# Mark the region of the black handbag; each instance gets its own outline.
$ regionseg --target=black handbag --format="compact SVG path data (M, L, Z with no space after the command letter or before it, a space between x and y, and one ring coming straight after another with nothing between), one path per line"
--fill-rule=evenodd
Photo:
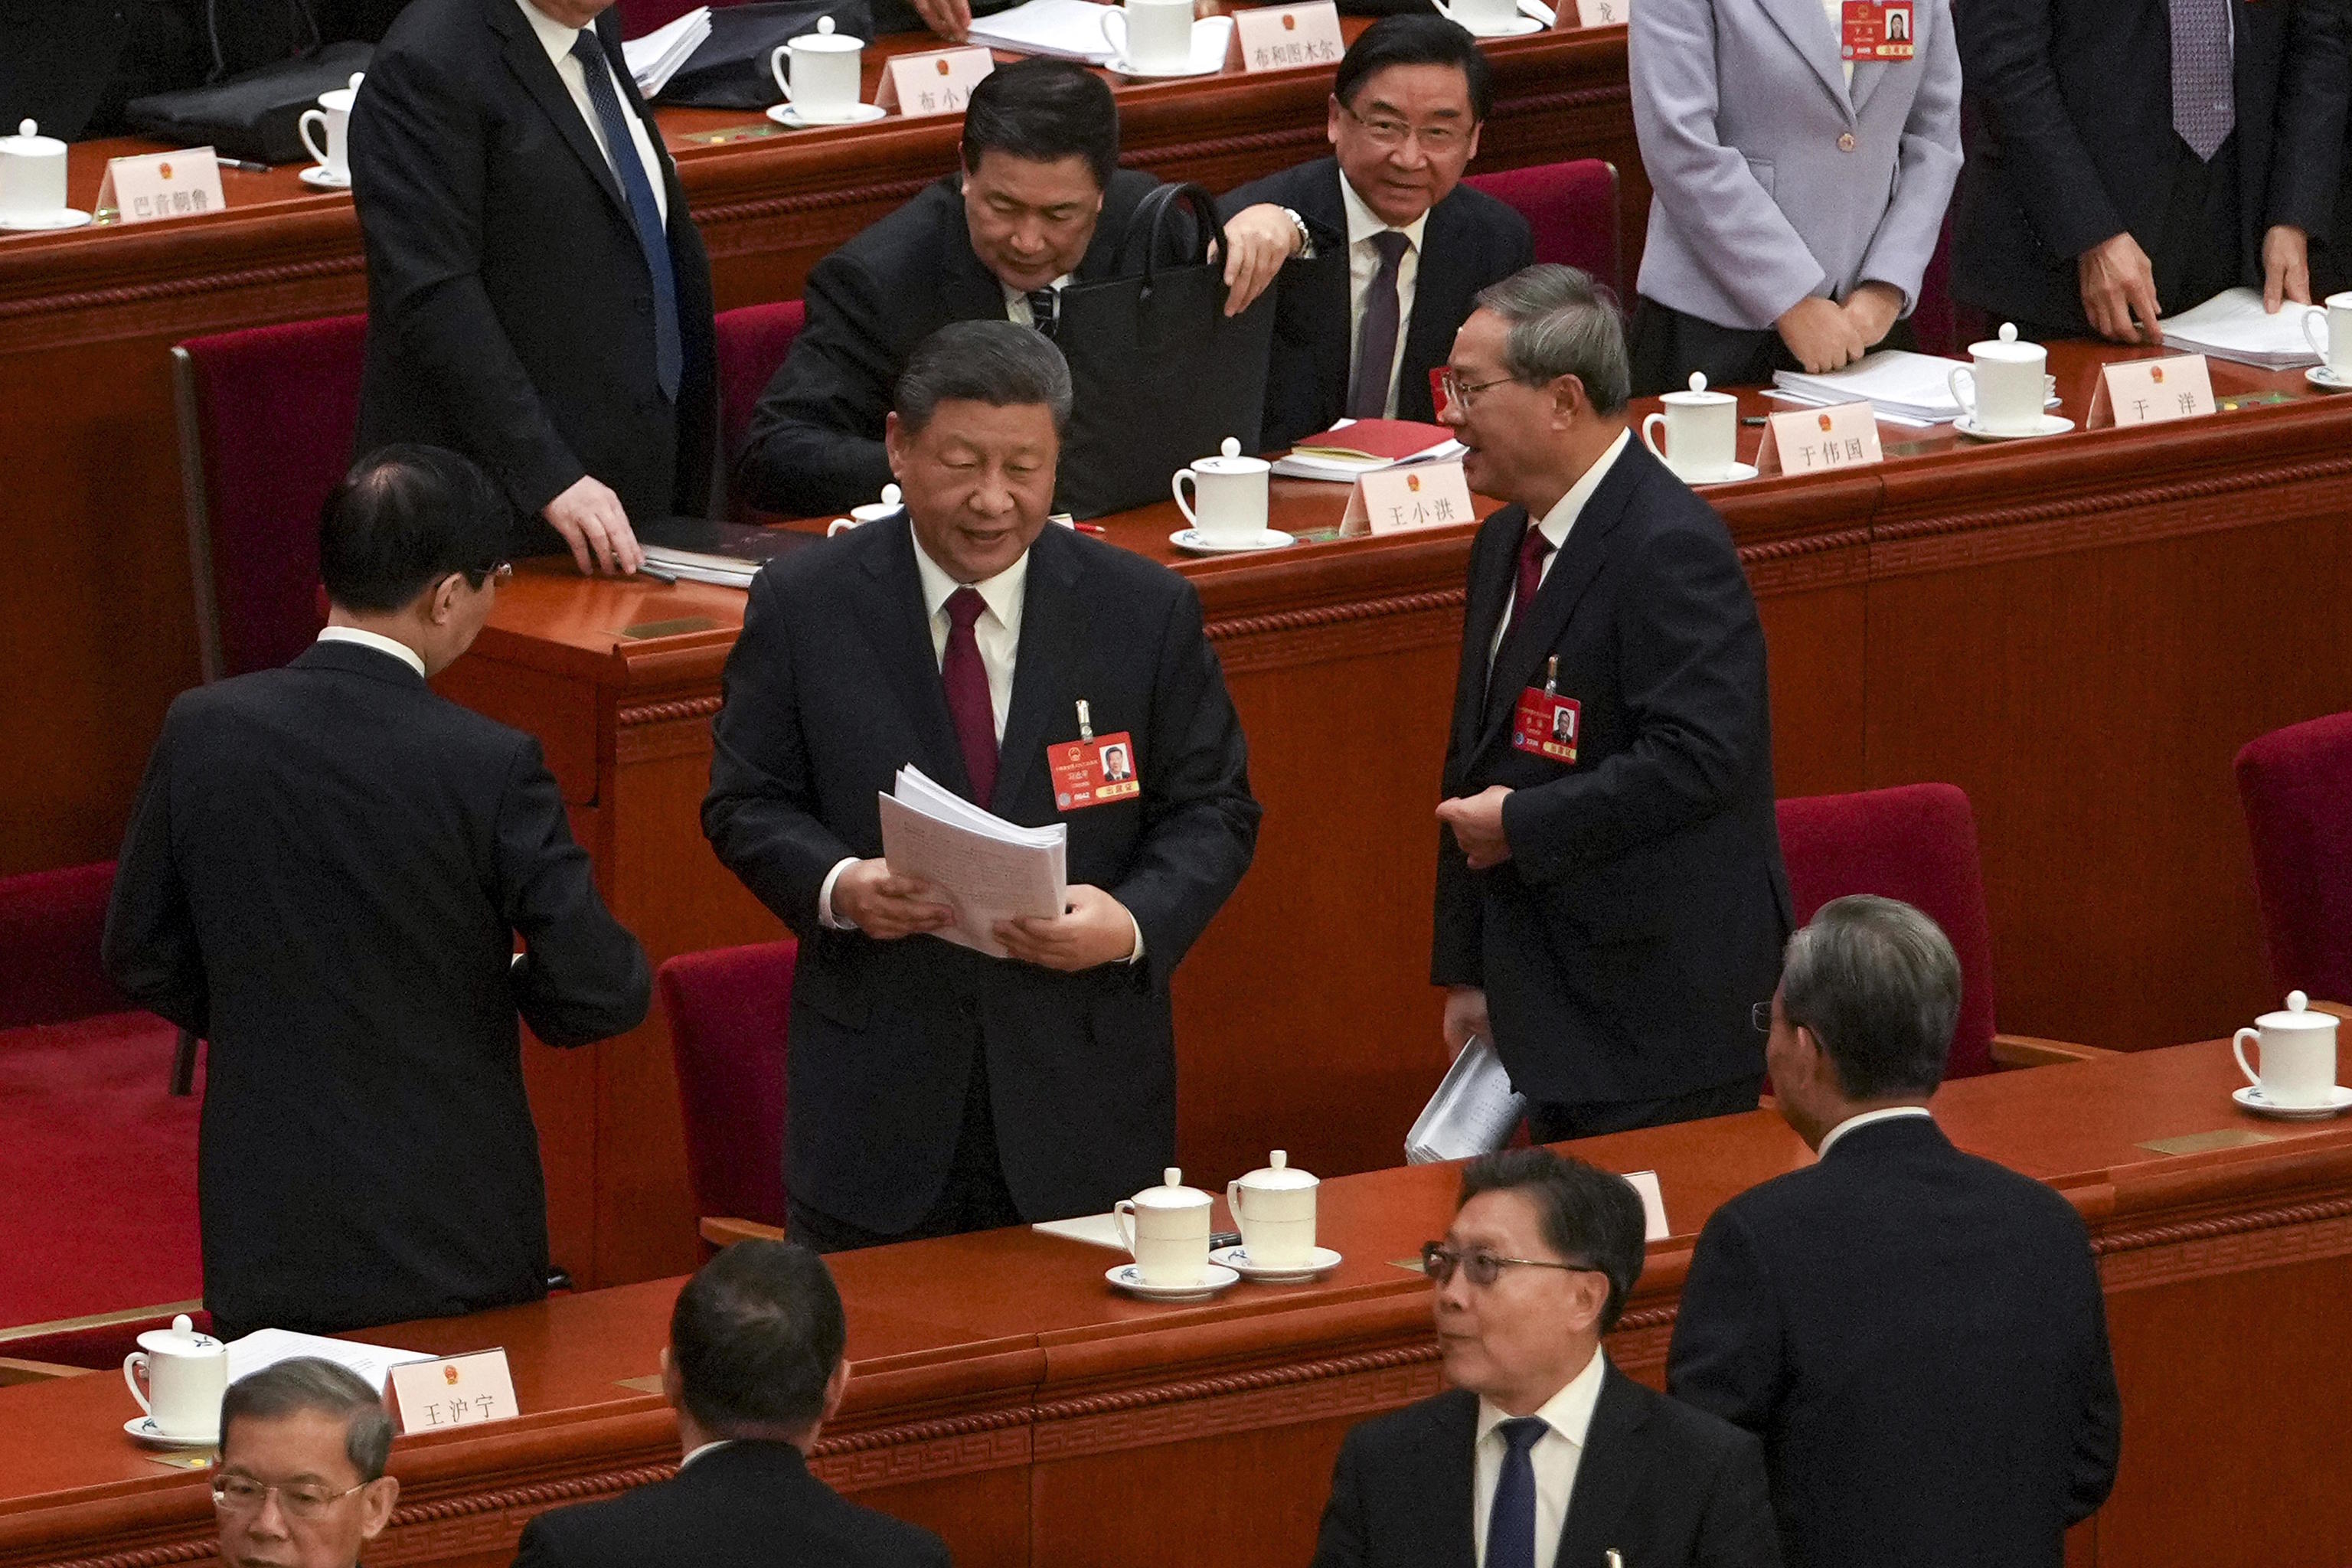
M323 45L295 58L259 67L205 87L154 94L130 101L124 112L128 124L142 133L181 147L211 145L220 155L276 164L310 161L310 155L299 136L298 121L325 91L348 87L350 77L366 70L373 47L365 42L347 41Z
M795 37L816 31L818 20L830 16L838 33L867 40L873 39L874 12L867 0L757 0L749 4L715 7L710 12L711 33L665 84L656 102L717 109L761 110L783 100L770 64L773 50Z
M1138 205L1120 244L1118 275L1105 281L1065 286L1060 295L1055 339L1071 368L1074 406L1060 460L1056 497L1061 509L1079 518L1097 517L1169 499L1173 472L1234 437L1245 454L1258 451L1275 320L1272 287L1238 316L1226 318L1223 262L1209 260L1209 246L1222 232L1212 198L1200 184L1163 184Z

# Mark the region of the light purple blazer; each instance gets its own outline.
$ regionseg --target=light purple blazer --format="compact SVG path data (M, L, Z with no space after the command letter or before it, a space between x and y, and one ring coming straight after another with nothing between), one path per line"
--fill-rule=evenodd
M1638 285L1642 296L1724 326L1763 330L1809 295L1843 300L1862 281L1894 285L1912 309L1962 163L1959 112L1961 71L1948 0L1916 0L1912 59L1858 63L1848 89L1835 30L1819 0L1634 0L1629 27L1629 76L1641 155L1654 191Z

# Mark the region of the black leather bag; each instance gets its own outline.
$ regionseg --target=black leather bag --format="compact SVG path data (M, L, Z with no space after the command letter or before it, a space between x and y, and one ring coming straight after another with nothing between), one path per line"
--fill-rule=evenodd
M796 37L815 31L820 18L831 16L836 32L866 40L874 38L874 12L867 0L757 0L749 4L712 8L710 34L664 86L656 102L718 109L761 110L783 100L769 64L774 49Z
M154 94L130 101L124 112L130 126L145 134L181 147L211 145L220 155L276 164L311 161L297 129L299 117L325 91L348 86L350 77L366 70L373 48L365 42L349 41L323 45L296 58L256 68L206 87Z
M1274 326L1274 291L1271 287L1237 317L1226 318L1222 261L1209 260L1209 246L1222 233L1213 200L1198 184L1162 184L1138 205L1120 246L1118 276L1101 282L1067 285L1061 293L1055 338L1071 367L1074 408L1060 460L1056 498L1063 510L1088 519L1169 499L1171 475L1196 458L1215 454L1229 436L1248 454L1258 451Z

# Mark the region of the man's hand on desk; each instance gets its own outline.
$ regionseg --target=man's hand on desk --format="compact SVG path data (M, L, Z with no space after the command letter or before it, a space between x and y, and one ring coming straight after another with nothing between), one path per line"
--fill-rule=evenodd
M1263 202L1237 213L1224 224L1224 280L1229 291L1224 313L1229 317L1241 313L1272 283L1285 263L1301 251L1305 242L1299 226L1281 206Z
M1511 851L1503 829L1503 805L1513 791L1505 786L1493 785L1475 795L1446 800L1436 809L1439 821L1451 828L1472 869L1484 870L1510 858Z
M1450 1059L1458 1058L1471 1037L1493 1038L1486 991L1478 987L1455 986L1450 988L1444 1005L1443 1031Z
M1826 298L1808 297L1782 314L1775 324L1780 336L1807 374L1821 374L1840 369L1861 357L1866 346L1855 322L1845 308Z
M583 476L549 502L541 514L565 541L582 574L633 573L644 563L644 553L634 534L617 493L593 477Z
M2305 305L2312 304L2308 267L2308 240L2305 230L2281 224L2267 229L2263 245L2265 310L2275 314L2286 301Z
M2154 287L2152 263L2128 231L2117 234L2078 257L2079 287L2085 312L2094 330L2111 341L2128 343L2161 342L2158 327L2159 309Z
M1055 970L1071 973L1130 959L1136 949L1138 926L1127 908L1106 891L1091 885L1078 884L1069 886L1065 913L1051 919L1026 917L1000 922L993 931L1013 958Z
M926 25L942 38L954 43L963 43L968 37L971 15L968 0L911 0L914 8Z
M845 868L835 881L832 896L834 916L876 939L893 940L941 929L953 920L953 910L930 898L930 888L917 879L893 875L883 858L860 859Z
M1854 327L1865 352L1881 343L1901 313L1903 294L1891 285L1870 280L1853 289L1842 308Z

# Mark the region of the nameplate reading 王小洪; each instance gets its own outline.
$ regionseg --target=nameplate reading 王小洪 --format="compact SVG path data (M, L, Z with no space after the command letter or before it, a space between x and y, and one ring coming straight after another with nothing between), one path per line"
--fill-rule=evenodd
M1380 468L1359 476L1351 491L1339 532L1348 537L1462 524L1475 521L1475 513L1460 460Z

